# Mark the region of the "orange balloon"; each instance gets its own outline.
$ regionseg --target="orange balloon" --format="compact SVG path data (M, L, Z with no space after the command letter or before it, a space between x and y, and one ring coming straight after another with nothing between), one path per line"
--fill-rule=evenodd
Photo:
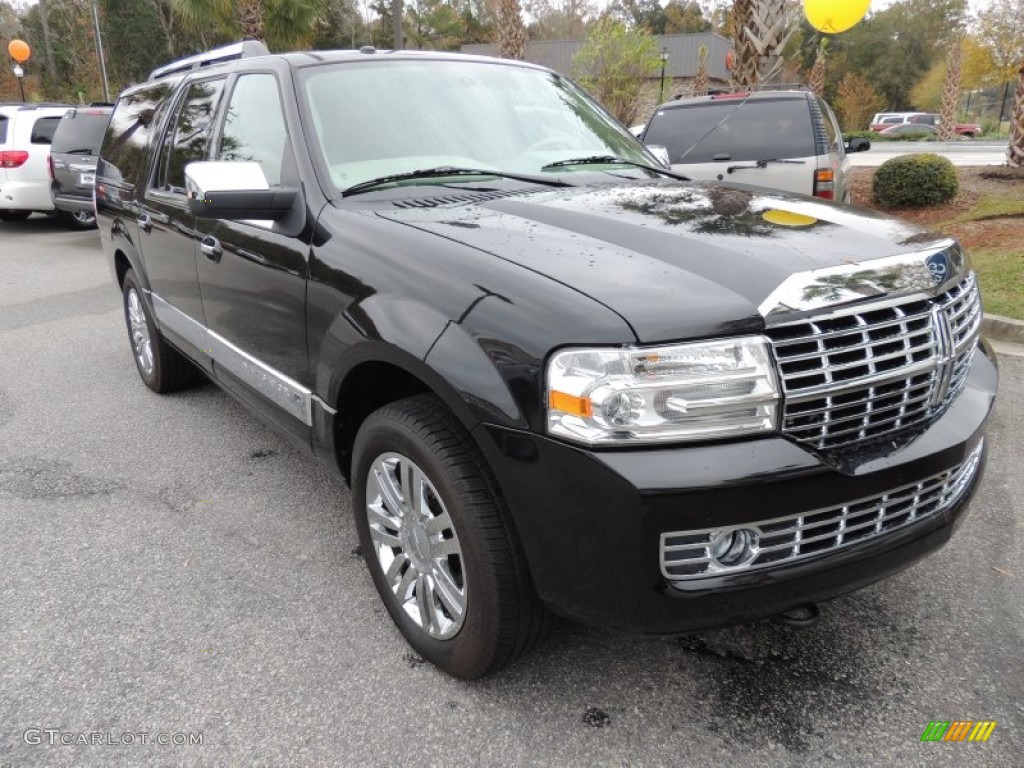
M29 45L20 39L15 39L10 42L8 46L8 51L11 57L18 63L23 63L29 59L31 52Z

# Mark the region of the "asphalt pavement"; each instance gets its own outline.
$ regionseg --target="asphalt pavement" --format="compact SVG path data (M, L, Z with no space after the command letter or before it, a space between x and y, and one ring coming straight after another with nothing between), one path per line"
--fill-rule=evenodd
M71 233L52 220L36 217L19 224L0 224L0 765L333 765L342 766L657 765L1020 766L1024 752L1024 678L1022 624L1024 604L1024 480L1020 471L1024 414L1024 358L1004 347L1001 396L991 425L989 469L969 517L948 547L894 578L826 605L818 627L800 632L769 622L672 640L632 637L559 620L547 644L512 668L483 682L463 683L445 677L411 653L381 607L356 546L349 493L340 479L301 453L211 384L163 398L143 387L131 358L120 303L94 233ZM921 743L921 733L933 720L995 720L998 724L987 743Z

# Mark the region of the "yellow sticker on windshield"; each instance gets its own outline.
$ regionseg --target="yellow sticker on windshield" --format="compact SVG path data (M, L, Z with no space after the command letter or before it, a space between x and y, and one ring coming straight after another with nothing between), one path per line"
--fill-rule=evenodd
M814 225L819 219L785 210L770 209L762 213L762 218L768 222L783 226L800 227Z

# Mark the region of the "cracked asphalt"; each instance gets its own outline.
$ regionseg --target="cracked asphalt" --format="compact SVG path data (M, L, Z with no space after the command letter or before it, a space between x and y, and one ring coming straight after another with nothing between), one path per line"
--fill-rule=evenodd
M52 220L35 217L21 224L0 223L0 766L85 765L381 765L738 765L1021 766L1024 749L1022 609L1024 605L1024 487L1019 464L1024 431L1024 356L1003 346L1001 396L991 425L989 470L969 517L950 546L894 578L824 606L822 621L811 631L797 631L766 623L670 640L633 637L559 621L545 646L496 678L468 684L446 678L409 651L379 603L358 551L347 489L339 478L299 452L213 385L162 398L145 389L133 367L119 301L94 233L71 233ZM988 743L920 743L929 720L997 720ZM202 744L156 745L157 734L201 734ZM95 732L104 743L60 744Z

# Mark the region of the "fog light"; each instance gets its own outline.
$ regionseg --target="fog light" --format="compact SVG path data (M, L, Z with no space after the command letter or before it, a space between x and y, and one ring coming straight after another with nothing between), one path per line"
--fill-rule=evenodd
M749 529L734 529L725 531L716 531L711 535L710 544L710 556L722 566L735 566L744 564L753 558L757 551L758 536L756 531Z

